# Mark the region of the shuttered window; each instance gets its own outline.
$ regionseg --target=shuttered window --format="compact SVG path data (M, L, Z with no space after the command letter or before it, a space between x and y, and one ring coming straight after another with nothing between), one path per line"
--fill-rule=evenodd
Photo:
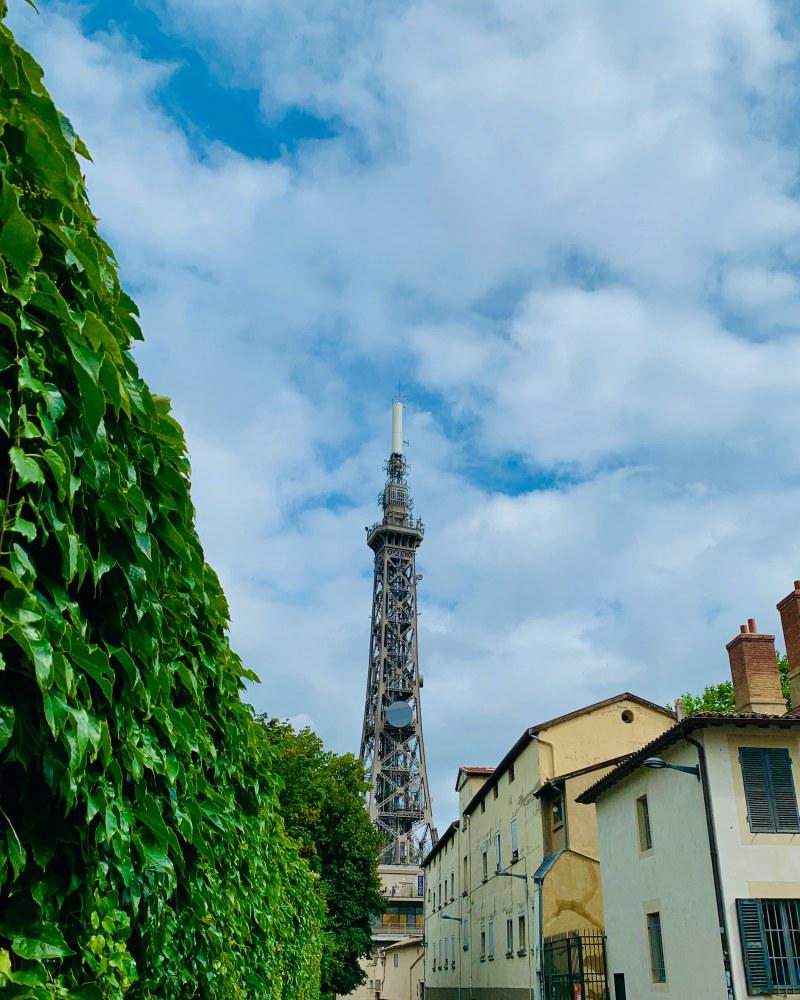
M739 754L748 813L748 822L752 832L800 832L800 818L798 814L791 759L787 748L740 747Z
M783 900L737 899L736 904L749 995L764 995L776 993L783 995L800 994L800 900Z

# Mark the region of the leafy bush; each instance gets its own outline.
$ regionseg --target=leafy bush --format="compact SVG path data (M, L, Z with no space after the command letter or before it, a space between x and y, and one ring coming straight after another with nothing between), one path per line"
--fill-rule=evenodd
M195 531L185 441L166 400L149 393L130 354L131 342L140 337L135 305L121 289L112 252L98 235L75 154L89 155L48 95L38 66L0 23L0 669L0 991L4 997L142 998L315 998L319 990L321 901L315 878L284 831L265 733L238 696L247 673L228 645L225 595L204 557Z

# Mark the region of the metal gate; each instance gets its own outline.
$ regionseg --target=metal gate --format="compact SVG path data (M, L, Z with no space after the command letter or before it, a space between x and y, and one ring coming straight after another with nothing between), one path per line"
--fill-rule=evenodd
M545 1000L610 1000L606 974L605 937L601 932L587 930L556 935L545 939L543 956L545 992Z

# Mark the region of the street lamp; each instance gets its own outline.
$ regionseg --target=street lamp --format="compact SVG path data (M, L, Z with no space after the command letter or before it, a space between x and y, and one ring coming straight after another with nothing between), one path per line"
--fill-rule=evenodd
M445 920L457 921L462 929L461 932L463 935L463 925L462 918L448 915L446 914L440 914L440 919ZM459 971L458 984L458 1000L460 1000L461 996L462 968L462 964L463 960L461 956L459 956L459 966L458 973ZM446 945L446 938L445 940L445 947Z
M669 769L695 775L701 784L705 814L713 881L715 894L719 929L728 1000L735 1000L735 990L732 977L727 921L719 865L719 859L710 791L709 787L705 748L697 739L685 734L684 739L695 747L698 755L698 765L691 767L669 763L662 758L657 756L648 758L643 761L644 766L657 770Z
M694 775L699 782L701 778L699 765L692 766L686 766L669 763L661 757L650 757L643 762L646 767L653 769L670 769Z

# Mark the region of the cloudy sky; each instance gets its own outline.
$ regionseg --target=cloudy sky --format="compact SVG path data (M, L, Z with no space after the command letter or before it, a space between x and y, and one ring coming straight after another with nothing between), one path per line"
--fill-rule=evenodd
M260 710L311 723L335 750L358 749L367 663L371 568L363 527L374 520L389 438L389 403L399 384L407 401L410 480L427 533L420 554L424 729L439 827L451 819L456 766L495 763L526 725L625 689L660 702L729 676L724 646L748 615L765 631L780 630L774 605L800 573L800 282L800 190L798 186L798 31L779 5L762 0L595 0L579 4L532 0L42 0L40 14L13 0L10 24L43 65L49 87L93 152L87 172L91 202L142 312L146 342L136 353L153 390L170 395L190 443L199 532L231 600L233 643L264 680L249 695Z

